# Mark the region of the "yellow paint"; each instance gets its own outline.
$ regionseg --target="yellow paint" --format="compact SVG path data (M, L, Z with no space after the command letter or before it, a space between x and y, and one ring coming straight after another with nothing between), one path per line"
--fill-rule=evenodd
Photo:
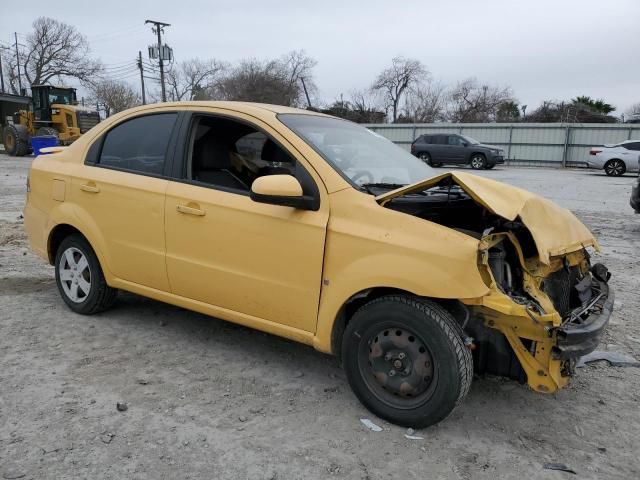
M180 102L139 107L112 116L66 148L34 160L30 174L31 189L25 209L25 225L33 250L52 261L49 240L55 226L66 224L77 228L94 247L109 285L308 344L323 352L332 352L331 340L336 318L347 300L360 292L381 287L402 290L425 298L460 299L484 319L486 326L503 331L527 373L531 387L539 391L552 392L567 384L550 352L555 342L548 329L559 324L561 319L540 287L542 279L568 262L572 265L586 265L582 246L598 246L594 238L570 212L523 190L466 173L446 174L376 198L355 189L302 140L276 119L277 112L316 114L278 106L228 102ZM307 170L318 186L321 208L311 211L253 202L250 197L189 183L132 174L83 164L88 149L100 135L124 120L148 113L179 110L213 113L252 123L276 140ZM382 206L386 201L413 188L425 188L449 175L477 201L499 216L512 220L519 217L531 230L540 255L534 259L524 259L516 238L510 234L489 235L480 241L462 233ZM525 287L544 309L544 313L532 312L498 290L487 264L486 249L500 241L513 242L524 269ZM299 185L292 178L262 177L252 187L263 194L300 195ZM66 183L66 193L54 200L50 190L54 178ZM535 352L526 350L520 339L535 340Z

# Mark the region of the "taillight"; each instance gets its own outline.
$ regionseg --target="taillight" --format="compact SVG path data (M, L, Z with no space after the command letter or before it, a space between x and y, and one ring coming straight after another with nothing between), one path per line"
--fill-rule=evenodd
M414 154L416 150L415 144L413 143L412 142L410 150L412 154Z
M597 154L602 152L602 150L597 150L591 149L593 150L590 150L589 154L593 156L597 155Z

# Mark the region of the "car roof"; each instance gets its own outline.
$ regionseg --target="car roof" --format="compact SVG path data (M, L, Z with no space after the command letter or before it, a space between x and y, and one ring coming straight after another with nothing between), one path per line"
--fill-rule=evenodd
M330 117L330 116L311 110L307 110L286 106L252 102L230 101L194 101L169 102L150 104L133 108L131 111L143 112L147 110L152 110L161 107L193 108L197 106L226 109L259 117L270 116L274 116L278 114L290 113Z

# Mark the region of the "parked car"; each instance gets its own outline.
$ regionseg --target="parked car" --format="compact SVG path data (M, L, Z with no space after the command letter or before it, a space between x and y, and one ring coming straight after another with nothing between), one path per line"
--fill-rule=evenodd
M639 172L638 177L634 185L633 185L630 199L630 203L631 207L635 210L635 213L640 213L640 159L639 161Z
M590 168L603 169L608 176L621 176L627 171L631 172L638 171L638 162L640 158L640 140L630 140L617 144L611 144L600 147L590 147L589 156L587 163Z
M423 427L444 419L468 393L474 370L526 381L535 391L549 393L568 385L577 358L595 349L608 323L613 303L606 266L591 265L586 248L597 248L596 239L572 213L536 195L502 183L463 172L441 174L382 137L354 123L321 114L279 106L229 102L184 102L149 105L121 112L99 124L69 147L55 147L33 161L27 181L25 226L32 249L55 267L55 280L62 299L74 313L93 314L113 306L118 288L311 345L319 351L341 356L348 380L360 401L374 413L396 424Z
M475 169L492 169L495 165L504 163L504 152L500 147L484 144L468 136L459 134L426 134L418 137L411 145L411 153L429 165L435 167L445 164L462 165L470 165Z

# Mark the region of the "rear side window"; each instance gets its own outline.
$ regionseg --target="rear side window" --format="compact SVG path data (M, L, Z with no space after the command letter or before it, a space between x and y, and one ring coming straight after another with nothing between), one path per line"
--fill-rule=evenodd
M432 136L430 135L423 135L422 138L422 143L431 144L432 142Z
M432 143L437 144L444 145L442 144L447 144L447 136L445 135L435 135L434 134Z
M627 150L640 151L640 142L631 142L629 143L623 144L623 147L627 149Z
M167 149L177 117L177 113L163 113L134 118L116 126L107 133L101 151L98 161L98 165L146 174L163 175Z

